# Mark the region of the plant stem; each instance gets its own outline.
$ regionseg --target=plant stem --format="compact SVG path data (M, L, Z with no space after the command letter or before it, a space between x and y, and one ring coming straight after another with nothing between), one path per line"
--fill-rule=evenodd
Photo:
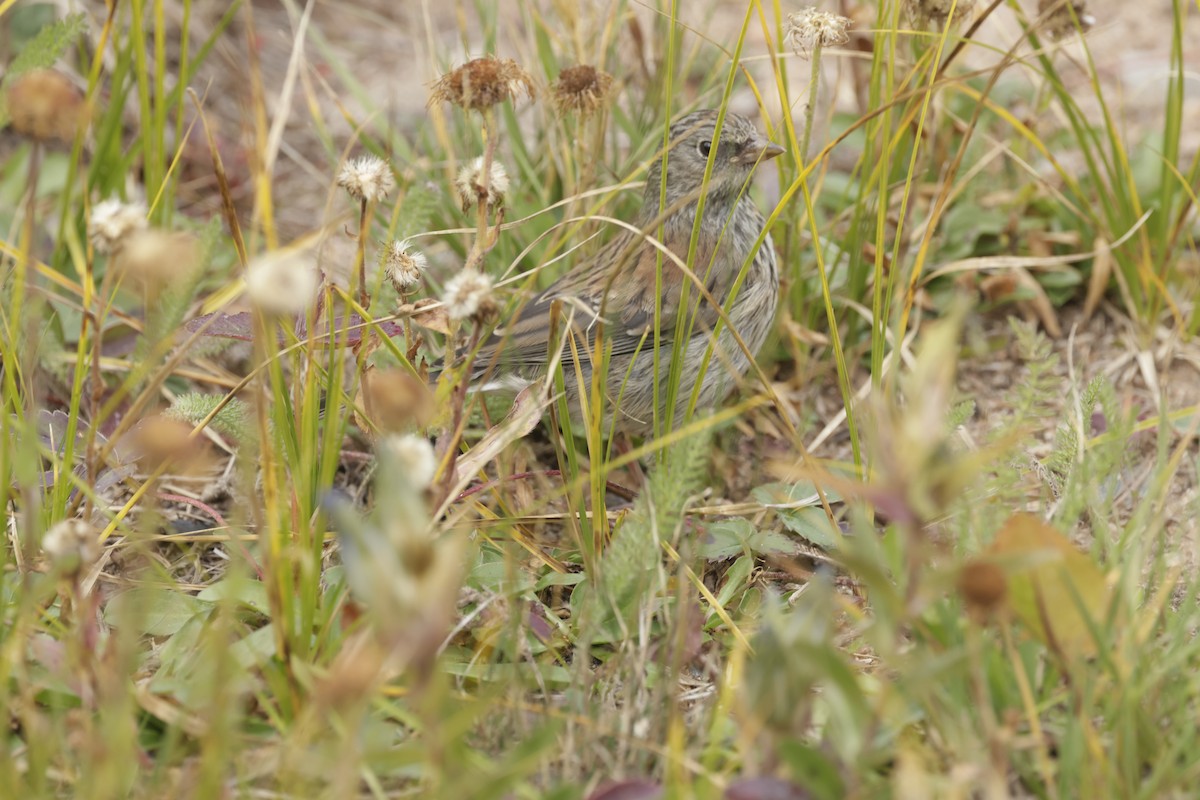
M809 148L815 115L817 94L819 85L822 45L819 39L814 45L811 55L811 73L808 90L808 97L806 105L804 130L799 153L802 164L807 164Z
M368 309L370 300L367 289L365 269L365 244L368 221L368 201L365 197L361 200L360 211L360 222L358 231L355 264L358 286L358 295L360 304L364 310Z

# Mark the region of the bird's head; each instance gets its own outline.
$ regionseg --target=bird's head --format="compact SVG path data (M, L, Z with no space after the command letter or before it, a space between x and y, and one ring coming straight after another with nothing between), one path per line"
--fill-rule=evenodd
M691 113L674 122L670 128L670 147L667 158L667 197L668 205L688 195L697 194L702 185L708 159L713 158L713 167L707 190L710 197L741 192L755 166L785 152L784 148L761 135L747 118L727 112L718 137L717 130L718 110L710 109ZM649 170L645 194L647 205L658 205L662 179L662 161L658 160Z

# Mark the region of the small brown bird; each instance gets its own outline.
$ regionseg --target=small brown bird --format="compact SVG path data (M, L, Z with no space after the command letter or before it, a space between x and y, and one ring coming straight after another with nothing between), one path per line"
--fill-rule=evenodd
M477 355L473 379L485 381L483 388L521 389L544 377L553 349L561 346L565 318L572 314L585 396L590 396L595 335L602 329L605 347L611 347L604 383L605 431L615 417L618 429L635 435L652 431L656 383L660 418L664 420L674 344L683 311L682 369L673 417L677 425L685 413L720 315L713 302L723 306L766 221L746 192L756 164L786 151L759 134L748 119L728 112L718 138L716 134L717 110L703 110L686 115L671 126L664 203L660 204L663 162L658 160L648 171L642 208L632 223L592 257L580 263L520 310L517 316L497 330ZM724 324L700 387L697 408L708 408L720 401L747 370L770 330L778 299L778 274L772 241L768 235L754 257L727 317L750 353L745 352ZM686 263L701 193L705 194L694 259L687 265L707 290L707 298L674 261L655 246L655 236L679 261ZM579 420L580 388L569 346L563 356L564 383L572 416ZM558 337L551 343L551 302L562 300ZM659 365L655 373L655 303L659 303ZM707 187L702 186L706 165L714 148L713 168ZM686 309L680 309L685 283L688 287ZM656 274L661 256L661 296Z

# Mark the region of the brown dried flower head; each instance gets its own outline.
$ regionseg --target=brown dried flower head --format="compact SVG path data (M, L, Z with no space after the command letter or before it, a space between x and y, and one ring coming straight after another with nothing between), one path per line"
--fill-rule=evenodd
M473 269L465 269L450 279L445 286L443 302L450 318L460 320L469 318L477 322L484 322L495 313L497 309L493 294L493 285L489 276Z
M384 199L394 187L394 179L390 168L384 160L374 156L364 156L346 162L342 167L337 178L338 185L349 193L352 198L372 202Z
M152 471L164 465L176 474L189 472L201 468L205 460L207 441L201 437L192 435L193 426L185 421L163 414L154 414L140 421L129 434L133 452L144 470Z
M1086 0L1039 0L1038 7L1039 15L1045 16L1044 25L1048 35L1057 40L1063 39L1077 32L1086 33L1096 24L1096 18L1088 12ZM1078 19L1078 28L1075 26Z
M500 59L490 55L472 60L439 78L431 86L430 104L448 102L467 110L485 110L505 101L515 99L522 91L532 100L536 95L531 76L512 59Z
M455 183L464 213L482 200L492 210L503 206L510 183L506 170L500 162L493 160L488 171L486 187L484 183L484 158L480 156L461 168Z
M943 27L953 13L951 22L956 24L971 16L977 0L959 0L956 4L951 0L905 0L905 5L911 18L918 23L924 25L931 22Z
M833 46L843 44L848 40L848 30L851 20L833 13L819 10L813 7L789 14L784 39L794 52L806 56L818 47Z
M80 129L86 126L87 120L86 104L83 92L61 73L51 69L37 69L20 75L10 85L7 92L7 106L15 132L42 141L58 141L71 144Z
M187 276L198 264L199 247L196 238L188 232L171 232L158 229L143 228L132 231L126 236L112 263L122 280L135 284L152 296L156 295L171 283Z
M380 254L380 265L398 294L403 297L411 293L420 283L423 274L427 267L427 260L423 253L412 248L408 241L395 240L384 247Z
M96 204L92 209L88 221L88 238L97 252L106 254L116 252L133 232L147 229L147 209L142 203L125 203L116 199L109 199Z
M1004 570L992 561L986 560L973 560L963 566L958 579L958 589L968 608L975 615L985 617L992 616L1006 600L1008 592L1008 581Z
M561 71L557 80L551 87L551 99L554 106L560 114L573 112L582 116L587 116L605 107L610 100L614 81L611 75L592 66L582 64L566 68Z
M424 427L433 416L434 408L432 392L426 383L405 370L396 368L381 369L372 367L364 372L359 398L367 416L377 429L386 433Z

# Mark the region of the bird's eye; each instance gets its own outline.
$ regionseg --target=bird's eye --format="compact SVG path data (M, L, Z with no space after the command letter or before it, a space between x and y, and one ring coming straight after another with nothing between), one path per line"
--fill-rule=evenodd
M712 143L708 140L704 140L699 143L698 148L699 152L704 158L708 158L711 148Z

